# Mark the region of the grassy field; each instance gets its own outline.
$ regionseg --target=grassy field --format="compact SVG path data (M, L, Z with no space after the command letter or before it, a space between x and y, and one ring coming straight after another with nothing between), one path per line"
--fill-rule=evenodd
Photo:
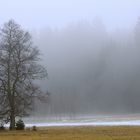
M94 127L90 126L83 126L78 127L52 127L38 128L38 130L36 131L27 130L23 131L7 131L9 130L4 131L0 131L0 140L140 140L140 127L138 126L98 126Z

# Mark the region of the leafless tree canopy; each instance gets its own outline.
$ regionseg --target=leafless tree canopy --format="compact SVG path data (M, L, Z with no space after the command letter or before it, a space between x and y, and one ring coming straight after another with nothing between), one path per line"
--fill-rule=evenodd
M15 124L15 117L20 116L24 116L30 113L30 110L32 107L34 97L40 97L42 96L41 92L39 88L33 81L36 79L41 79L46 77L47 76L47 72L45 68L39 64L39 56L40 54L38 48L33 45L30 34L22 29L21 27L12 20L8 21L10 22L5 23L1 29L0 30L0 116L1 118L7 120L5 121L10 121L10 125L11 129L14 128Z

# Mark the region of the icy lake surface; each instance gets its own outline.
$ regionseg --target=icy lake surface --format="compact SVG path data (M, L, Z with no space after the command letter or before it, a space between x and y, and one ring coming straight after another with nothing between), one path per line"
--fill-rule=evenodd
M110 126L127 125L140 125L140 115L122 115L122 116L117 115L115 116L104 116L88 117L84 117L72 119L65 118L53 119L50 120L44 117L35 117L25 118L24 121L26 125L26 127L33 126L33 125L38 126Z

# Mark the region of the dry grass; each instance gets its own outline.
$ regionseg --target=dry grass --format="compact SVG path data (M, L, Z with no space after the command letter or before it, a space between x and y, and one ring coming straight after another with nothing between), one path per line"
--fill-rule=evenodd
M38 131L30 131L29 129L25 131L1 131L0 134L0 140L140 140L140 127L138 126L98 126L94 127L86 126L82 126L78 127L51 127L39 128Z

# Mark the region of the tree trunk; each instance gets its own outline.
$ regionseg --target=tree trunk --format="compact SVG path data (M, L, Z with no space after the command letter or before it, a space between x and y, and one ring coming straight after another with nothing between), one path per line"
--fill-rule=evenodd
M10 125L9 129L11 130L15 130L15 117L14 112L11 112L10 121Z

